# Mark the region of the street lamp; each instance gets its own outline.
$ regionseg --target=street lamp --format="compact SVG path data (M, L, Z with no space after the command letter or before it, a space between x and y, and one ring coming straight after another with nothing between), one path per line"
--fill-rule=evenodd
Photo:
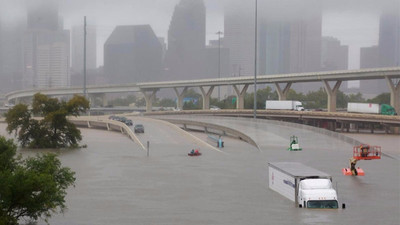
M84 45L83 62L83 71L84 75L83 88L83 95L86 99L87 96L86 81L86 50L87 29L86 16L84 16Z
M218 78L220 78L221 72L220 63L221 47L220 49L221 42L220 35L224 33L220 31L219 30L216 34L218 35ZM220 101L220 86L218 86L218 101Z
M254 109L253 116L255 120L257 116L256 109L257 111L257 0L255 0L255 52L254 69Z

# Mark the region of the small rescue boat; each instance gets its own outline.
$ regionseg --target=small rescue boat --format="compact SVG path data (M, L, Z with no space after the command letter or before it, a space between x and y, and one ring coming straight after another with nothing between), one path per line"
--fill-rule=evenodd
M342 171L343 175L347 176L351 176L353 175L351 169L349 168L343 168ZM357 175L354 176L364 176L365 174L363 170L363 168L362 170L360 167L356 168L357 174Z
M188 153L188 156L199 156L202 154L199 152L200 151L196 149L195 151L192 151Z

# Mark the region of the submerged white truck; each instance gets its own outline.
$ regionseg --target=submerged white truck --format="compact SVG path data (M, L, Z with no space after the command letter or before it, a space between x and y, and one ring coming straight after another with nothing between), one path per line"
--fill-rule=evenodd
M297 162L268 162L269 172L269 188L279 193L290 200L295 202L295 207L308 208L317 208L338 209L338 200L336 191L332 188L332 177L325 173ZM345 209L345 203L341 206Z

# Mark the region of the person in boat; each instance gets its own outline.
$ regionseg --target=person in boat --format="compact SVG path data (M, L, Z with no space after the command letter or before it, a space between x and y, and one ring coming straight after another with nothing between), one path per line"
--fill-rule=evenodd
M197 148L194 152L194 154L199 154L199 150Z
M193 148L190 153L191 155L195 154L195 150Z
M367 145L362 145L361 148L361 156L363 157L367 157L368 155L369 150L369 146Z
M350 169L351 171L353 176L357 176L358 174L357 169L356 171L356 166L357 160L355 158L351 158L350 161Z

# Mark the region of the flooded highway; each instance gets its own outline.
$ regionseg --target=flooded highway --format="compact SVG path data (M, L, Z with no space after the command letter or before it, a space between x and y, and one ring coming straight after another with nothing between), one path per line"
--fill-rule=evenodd
M349 159L352 155L352 144L318 131L292 126L287 126L270 121L235 118L217 118L197 117L183 118L219 124L237 129L252 137L260 147L260 150L242 141L224 137L225 145L221 152L202 143L198 139L206 141L206 135L199 133L184 134L180 129L167 123L132 116L133 123L143 123L146 133L137 135L143 143L150 142L150 156L142 149L125 136L117 132L89 129L81 129L83 136L82 144L88 144L87 149L60 151L60 158L65 166L71 167L76 173L77 180L75 188L70 188L67 197L68 210L62 215L55 215L49 220L50 224L74 225L109 224L123 225L128 224L191 224L195 225L206 224L230 225L235 224L363 224L371 225L382 224L400 224L400 168L399 159L395 157L383 156L381 160L360 161L358 165L367 173L364 177L346 177L341 174L341 168L348 166ZM332 210L315 210L296 208L294 203L268 188L268 173L267 162L292 161L300 162L332 175L335 189L337 189L340 203L346 203L346 209ZM297 135L303 152L291 152L287 151L290 135ZM203 155L199 157L188 157L187 153L194 148L199 148ZM0 134L5 135L5 124L0 124ZM398 145L389 150L393 154L398 153ZM31 155L33 151L19 150L25 155ZM374 145L374 136L367 139ZM392 142L397 143L394 136Z

